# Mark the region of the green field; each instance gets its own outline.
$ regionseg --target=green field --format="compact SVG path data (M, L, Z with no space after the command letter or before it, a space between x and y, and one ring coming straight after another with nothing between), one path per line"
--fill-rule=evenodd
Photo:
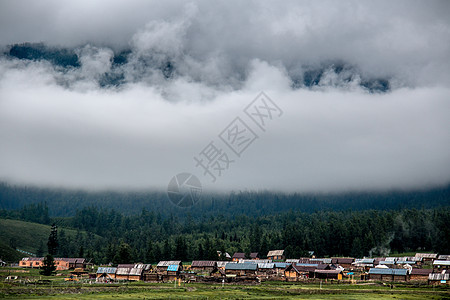
M6 261L17 261L22 257L29 256L21 253L10 247L10 241L13 240L16 248L27 251L35 254L41 241L44 246L44 251L46 254L47 248L47 241L51 230L51 226L34 223L8 219L0 219L0 258ZM75 238L77 231L69 229L64 229L67 237ZM82 232L80 233L84 234L86 233Z

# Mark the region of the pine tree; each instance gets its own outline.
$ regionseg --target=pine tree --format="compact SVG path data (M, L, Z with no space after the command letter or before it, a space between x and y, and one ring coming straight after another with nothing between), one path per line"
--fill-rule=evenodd
M119 246L119 247L118 251L113 260L114 263L117 264L126 264L131 263L133 262L132 251L131 246L126 243L122 242Z
M170 260L172 257L172 247L168 239L166 239L164 243L163 252L163 258L166 260Z
M155 243L153 247L153 253L154 261L152 262L157 262L161 257L162 256L161 249L161 248L158 243Z
M200 260L204 259L204 250L202 245L201 242L198 245L198 251L197 258Z
M69 257L68 241L66 237L65 231L63 229L59 231L58 244L59 244L58 251L59 254L57 255L61 255L63 257Z
M56 224L52 224L51 232L49 236L47 244L48 248L48 253L52 255L55 255L57 252L58 247L57 228Z
M49 254L44 258L42 270L40 272L41 275L50 276L54 274L56 269L55 263L52 255L50 254Z
M145 259L148 263L152 263L155 262L154 251L154 249L152 241L150 240L148 243L147 249L145 257Z
M187 260L187 250L186 243L183 237L181 235L177 237L175 243L175 258L180 260L185 261Z

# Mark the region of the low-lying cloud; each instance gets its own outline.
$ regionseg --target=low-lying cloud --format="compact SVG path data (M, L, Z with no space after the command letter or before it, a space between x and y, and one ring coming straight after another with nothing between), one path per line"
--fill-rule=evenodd
M0 45L5 51L0 60L0 178L16 183L87 188L165 188L172 175L186 171L196 174L206 188L223 190L264 189L291 191L327 191L424 187L448 183L450 179L450 120L450 54L450 7L446 1L422 2L376 2L355 1L331 2L297 1L279 5L274 1L242 2L211 2L206 1L157 3L136 1L124 2L43 2L20 6L11 0L0 3ZM257 131L259 138L213 184L192 159L237 116L243 116L243 109L263 90L285 113L271 123L266 132Z

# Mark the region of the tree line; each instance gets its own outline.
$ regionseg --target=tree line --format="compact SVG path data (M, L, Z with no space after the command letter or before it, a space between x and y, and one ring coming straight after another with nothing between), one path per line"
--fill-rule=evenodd
M0 181L0 216L6 216L10 210L18 210L30 204L48 203L48 215L55 217L70 217L75 215L77 211L85 207L95 206L99 209L107 210L112 207L126 215L135 215L140 213L143 208L166 217L172 215L182 219L188 214L195 218L220 214L228 218L237 215L259 216L270 215L288 211L292 209L308 213L326 210L339 211L351 210L355 211L375 209L380 210L396 210L406 208L434 208L442 206L450 206L450 185L422 190L402 191L367 192L346 192L330 194L312 193L278 193L265 191L257 192L239 192L207 194L203 195L200 201L193 207L181 209L170 202L165 191L144 191L138 192L100 191L92 192L80 190L72 190L12 185ZM46 224L50 224L48 220Z
M366 210L362 211L322 211L307 213L295 210L270 215L252 216L241 214L231 217L220 214L193 218L189 213L183 218L172 215L166 216L144 209L139 214L126 215L113 209L106 210L91 206L78 210L73 217L51 219L58 225L57 246L53 255L65 257L86 257L96 263L123 263L140 262L153 263L163 260L177 259L184 261L203 259L219 260L225 258L217 256L217 251L224 253L244 252L248 255L252 252L259 252L262 259L270 249L285 249L287 257L296 258L307 255L308 251L314 251L318 257L334 256L373 257L408 251L433 251L446 254L450 254L450 231L447 222L450 216L450 206L437 209ZM74 228L80 233L75 236L67 236L63 228Z

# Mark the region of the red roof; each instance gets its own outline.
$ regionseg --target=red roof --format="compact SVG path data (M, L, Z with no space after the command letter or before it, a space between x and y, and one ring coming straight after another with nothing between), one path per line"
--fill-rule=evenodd
M434 270L430 269L421 269L413 268L411 271L411 275L425 275L427 276Z
M233 258L244 259L245 257L245 253L237 252L235 254L234 252Z
M335 262L338 264L352 264L354 262L354 258L334 258L338 261Z

